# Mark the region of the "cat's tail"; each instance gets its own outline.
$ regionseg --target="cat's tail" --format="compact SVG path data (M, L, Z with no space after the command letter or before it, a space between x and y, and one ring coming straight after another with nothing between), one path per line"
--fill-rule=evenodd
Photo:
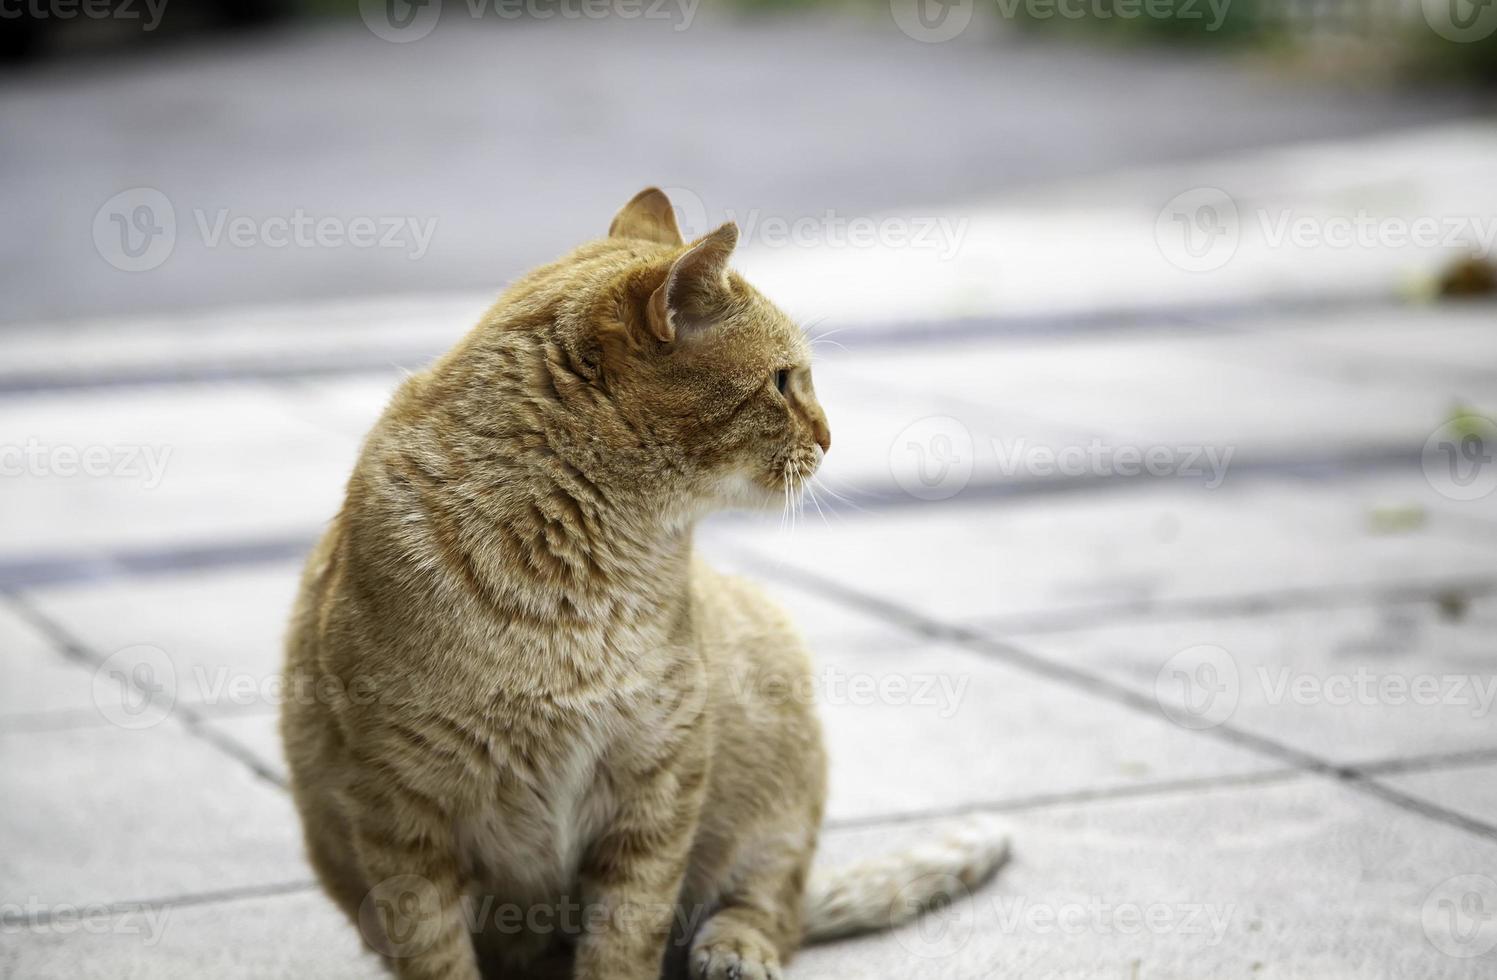
M805 943L821 942L865 932L895 927L920 915L924 910L959 899L988 879L1005 863L1010 853L1008 833L989 820L974 820L964 823L910 849L849 866L813 874L808 887L805 908Z

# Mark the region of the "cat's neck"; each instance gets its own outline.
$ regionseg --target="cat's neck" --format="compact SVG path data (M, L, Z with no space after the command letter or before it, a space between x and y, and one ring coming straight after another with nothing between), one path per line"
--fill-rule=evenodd
M599 466L592 432L578 431L566 398L591 397L589 392L535 391L537 378L546 378L548 349L522 345L496 368L417 379L392 404L393 432L381 455L397 511L424 530L417 547L441 559L436 564L499 615L542 622L552 616L557 624L590 624L605 620L640 621L658 615L673 615L688 590L694 519L655 474L642 472L637 480L620 479L620 450Z

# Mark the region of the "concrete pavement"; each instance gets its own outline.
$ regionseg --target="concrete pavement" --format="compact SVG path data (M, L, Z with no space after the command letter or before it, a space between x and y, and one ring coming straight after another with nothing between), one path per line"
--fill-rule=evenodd
M1388 258L1376 242L1344 266L1361 294L1313 304L1227 262L1200 275L1249 287L1231 308L1093 309L1043 316L1045 283L1033 287L1027 312L971 300L957 320L917 316L962 275L951 262L928 269L883 320L823 321L816 380L837 435L825 478L846 500L823 497L788 528L774 518L723 517L703 527L699 544L709 559L766 583L808 634L832 759L832 794L821 860L850 861L980 812L1011 824L1016 857L994 882L904 929L806 951L792 978L1060 976L1482 978L1497 966L1497 681L1490 650L1497 609L1497 475L1472 415L1497 412L1491 305L1397 303L1356 270ZM401 372L467 328L484 297L462 294L424 301L291 306L16 328L13 360L0 375L0 431L7 434L0 530L0 797L0 977L375 977L380 968L309 880L275 735L280 637L301 553L334 508L359 441ZM828 244L798 252L812 282L797 281L788 251L760 245L743 255L786 292L857 310L856 282L816 276ZM1129 267L1175 275L1159 242L1148 236ZM1285 258L1247 246L1244 262L1259 273ZM1439 250L1399 253L1423 268Z

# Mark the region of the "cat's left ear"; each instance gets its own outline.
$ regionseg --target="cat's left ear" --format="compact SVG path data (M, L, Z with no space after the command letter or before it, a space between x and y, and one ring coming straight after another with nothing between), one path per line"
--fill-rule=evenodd
M641 239L667 245L678 246L684 243L676 221L673 206L664 192L654 187L649 187L637 194L616 215L609 228L609 237Z
M739 233L737 225L730 221L698 240L672 263L664 281L652 294L647 305L646 318L652 334L661 342L670 343L707 327L721 310L730 287L727 276L729 259L737 244Z

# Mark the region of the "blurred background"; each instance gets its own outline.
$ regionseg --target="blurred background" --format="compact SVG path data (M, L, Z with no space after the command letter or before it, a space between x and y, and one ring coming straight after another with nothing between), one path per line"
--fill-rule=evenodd
M796 614L812 645L833 770L824 860L851 860L979 812L1012 822L1016 859L1001 875L919 926L806 952L791 977L1488 977L1497 969L1497 422L1497 4L1486 0L240 0L0 0L0 664L0 977L374 977L380 967L316 887L302 857L276 732L281 634L301 558L337 505L360 442L396 383L455 342L511 279L606 230L614 211L645 185L665 188L688 235L739 222L738 270L808 328L835 441L818 490L794 516L721 515L697 535L710 560L759 579Z

